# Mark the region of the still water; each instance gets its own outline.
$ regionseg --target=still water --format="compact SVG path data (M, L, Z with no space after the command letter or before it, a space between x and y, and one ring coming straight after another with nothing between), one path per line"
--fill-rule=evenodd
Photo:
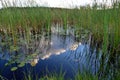
M97 56L95 48L91 50L90 45L90 35L87 42L84 42L81 38L77 39L76 38L74 31L74 29L70 27L65 32L64 30L61 26L60 28L59 25L53 25L51 28L51 33L48 37L44 31L42 35L40 35L40 39L35 39L35 38L29 42L29 44L23 39L21 37L20 41L21 41L20 45L20 49L16 52L15 51L11 52L5 48L4 49L2 45L0 45L0 75L1 75L9 80L16 78L16 80L22 80L23 76L24 76L23 72L27 74L32 74L34 78L37 74L39 77L49 75L47 74L56 73L65 72L65 78L74 78L75 74L80 70L81 72L88 71L92 73L92 74L96 74L97 70L98 72L99 63L99 59L95 57ZM18 63L14 63L10 65L6 66L5 67L6 63L10 60L15 60L19 62L21 62L25 61L25 65L22 67L17 67L19 68L15 71L11 71L12 66L13 67L15 67L19 64ZM29 55L33 55L33 56L28 58ZM19 55L19 58L16 58L17 55ZM63 34L64 33L66 34ZM16 60L17 59L19 60Z

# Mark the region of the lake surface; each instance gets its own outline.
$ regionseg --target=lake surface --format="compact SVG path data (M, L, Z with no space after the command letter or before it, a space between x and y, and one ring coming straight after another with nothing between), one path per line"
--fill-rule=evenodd
M2 38L0 39L1 43L0 48L0 75L1 75L9 80L16 78L16 80L22 80L23 76L24 76L23 72L27 74L31 73L33 76L34 78L37 74L40 78L41 76L45 76L47 75L55 72L56 73L65 72L65 78L74 78L74 77L80 69L81 72L87 71L93 74L96 74L100 65L99 61L100 55L97 57L98 55L96 54L97 52L95 48L90 48L90 35L88 41L86 42L85 43L81 36L81 38L77 39L74 32L74 29L70 27L65 32L64 29L58 25L51 27L51 34L47 36L45 32L43 32L42 36L41 34L39 39L34 38L31 42L28 42L31 44L27 44L27 42L22 38L20 38L21 44L20 42L20 47L18 51L9 51L12 49L8 49L8 46L4 46L3 47ZM11 71L12 66L13 67L17 67L20 62L22 62L25 61L25 65L22 67L18 67L18 69L14 71ZM10 61L17 61L12 64L11 64L7 66L4 66ZM28 56L31 55L33 56Z

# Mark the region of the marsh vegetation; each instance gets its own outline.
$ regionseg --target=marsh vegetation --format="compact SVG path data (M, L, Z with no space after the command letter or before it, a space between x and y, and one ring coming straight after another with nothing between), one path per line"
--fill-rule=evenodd
M19 68L23 67L30 63L32 67L33 65L34 67L38 63L39 59L45 59L50 57L53 53L57 55L59 55L62 53L66 53L70 54L67 56L75 56L74 59L77 63L80 59L79 65L82 65L83 61L87 60L90 62L86 62L86 65L94 65L94 67L92 68L87 68L86 66L85 71L88 70L86 74L86 72L80 70L81 72L78 71L78 74L73 78L76 80L103 80L119 80L120 78L120 23L120 2L116 0L115 1L113 0L113 4L110 8L103 4L104 5L98 6L96 2L92 7L88 5L89 6L80 7L80 9L76 8L72 9L54 8L42 7L5 7L1 9L0 10L0 60L7 60L7 62L3 65L7 66L11 66L10 65L16 64L16 66L11 67L11 71L15 71ZM44 76L39 80L63 80L64 78L64 72L59 75L56 73L49 76ZM35 77L31 77L31 75L26 75L25 73L25 80L31 80ZM81 45L88 46L81 52L78 50ZM0 69L0 78L3 80L8 80L2 76L2 69ZM6 58L6 54L10 56ZM90 71L94 69L97 69L94 71ZM62 43L62 48L61 45L61 44L58 43ZM36 78L37 80L40 78ZM79 55L80 53L81 57ZM68 46L63 46L66 45Z

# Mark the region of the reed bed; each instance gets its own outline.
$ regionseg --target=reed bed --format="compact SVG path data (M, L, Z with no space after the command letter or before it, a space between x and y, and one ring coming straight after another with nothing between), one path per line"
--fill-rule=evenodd
M119 19L118 17L120 16L119 13L120 9L118 8L104 9L100 9L100 10L88 7L82 7L79 9L65 9L57 8L33 7L26 7L22 8L18 7L7 7L9 8L4 8L0 10L0 23L1 31L3 31L7 30L11 31L15 29L16 30L20 29L21 30L25 30L27 28L34 29L37 33L37 30L40 30L41 32L41 28L48 28L48 25L50 28L51 24L59 23L64 25L63 26L66 28L67 26L67 24L76 26L74 27L80 30L82 26L82 28L90 30L97 38L97 39L102 38L103 34L104 36L103 30L104 32L104 27L103 27L105 22L107 20L106 24L108 27L108 31L110 35L112 35L116 34L116 38L118 38L120 36L119 33ZM105 20L104 19L107 14L107 19ZM118 42L116 44L120 41L117 39L118 40L114 42Z
M109 69L105 71L105 69L110 68L112 64L115 68L116 67L115 71L111 71L114 73L111 76L117 79L119 77L115 75L115 74L120 72L120 68L119 70L120 64L120 20L120 4L119 2L115 2L111 8L106 8L103 4L103 8L101 5L101 9L98 9L96 5L95 5L92 7L88 6L82 7L79 8L81 9L74 8L76 9L65 9L57 8L37 7L8 7L0 9L0 32L1 36L0 37L8 36L12 37L13 44L16 45L18 40L19 40L18 35L20 34L24 34L27 41L30 42L30 33L35 34L46 32L48 32L48 35L50 35L50 28L52 24L58 24L56 23L62 24L65 30L70 26L67 25L73 25L76 30L75 29L75 34L79 36L82 32L87 33L83 30L85 30L89 31L92 37L91 46L93 46L97 45L96 47L101 49L102 51L102 55L99 73L98 76L100 76L106 79L106 73L110 73ZM107 66L105 68L104 66L107 62Z

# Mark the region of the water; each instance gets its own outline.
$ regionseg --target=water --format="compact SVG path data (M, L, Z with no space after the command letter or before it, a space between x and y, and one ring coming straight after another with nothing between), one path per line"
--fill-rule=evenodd
M20 48L17 52L15 51L10 52L10 50L7 50L7 46L5 47L4 48L1 44L0 50L1 48L0 59L0 75L7 78L9 80L16 78L16 80L22 80L23 76L24 76L23 72L26 72L24 73L29 74L29 70L35 79L35 77L36 74L40 77L44 75L44 76L54 72L59 73L62 71L63 72L65 72L65 78L74 78L79 69L81 72L88 71L92 73L92 74L96 74L100 65L99 63L99 59L97 58L96 49L93 49L91 50L89 42L91 40L88 40L88 43L80 42L81 41L82 41L79 37L79 41L77 41L76 42L76 38L74 34L74 29L70 27L65 32L63 28L58 25L51 27L51 34L48 36L46 36L46 32L39 36L42 38L38 39L34 39L30 41L32 42L28 44L27 41L22 38L21 38ZM21 62L25 62L25 66L23 67L18 67L19 68L15 71L11 71L12 66L13 67L17 67L18 65ZM13 61L13 64L9 65L10 66L5 66L8 62L9 60ZM14 63L14 61L18 62L16 63Z

